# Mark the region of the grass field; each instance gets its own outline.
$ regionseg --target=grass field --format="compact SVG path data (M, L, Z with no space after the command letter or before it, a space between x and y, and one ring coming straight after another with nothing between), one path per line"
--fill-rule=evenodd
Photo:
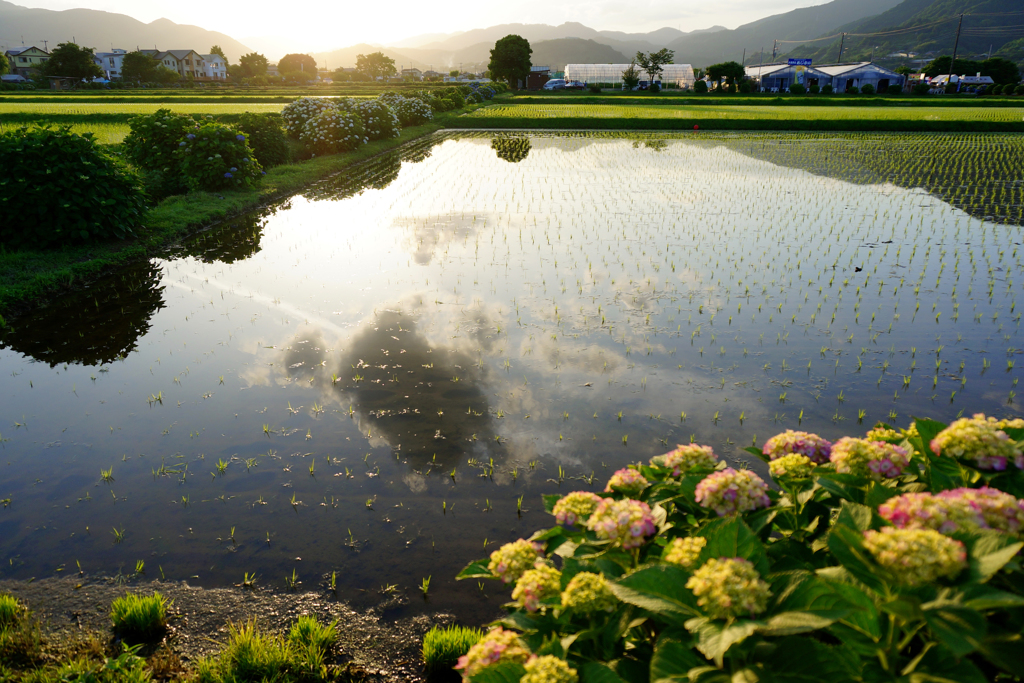
M227 114L280 112L284 103L169 103L134 102L128 103L69 103L65 102L55 103L11 102L0 102L0 117L17 114L37 116L43 118L54 116L75 116L121 114L150 114L163 107L174 112L190 114L208 114L212 115Z
M502 104L487 106L462 118L515 119L544 119L559 118L594 119L695 119L710 120L733 119L784 120L888 120L911 121L975 121L1024 122L1024 106L997 108L977 107L913 107L899 108L886 106L870 107L830 107L826 109L816 106L732 105L711 104L689 105L574 104L547 103L546 104Z

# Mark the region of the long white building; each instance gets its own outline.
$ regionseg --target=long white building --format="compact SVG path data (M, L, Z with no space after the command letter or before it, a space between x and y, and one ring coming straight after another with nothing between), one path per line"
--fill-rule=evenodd
M630 64L567 64L564 72L566 81L576 81L586 83L607 83L618 84L622 82L622 72L629 68ZM674 83L681 88L691 88L695 81L694 72L691 64L668 64L663 67L661 78L662 83ZM637 66L641 80L651 80L649 74Z

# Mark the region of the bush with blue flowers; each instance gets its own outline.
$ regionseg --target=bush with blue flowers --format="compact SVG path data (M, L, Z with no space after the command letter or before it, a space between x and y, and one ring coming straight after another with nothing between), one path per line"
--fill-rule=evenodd
M202 126L193 133L188 133L179 144L175 157L185 182L190 190L211 190L246 187L258 182L264 173L244 135L222 124L209 123Z
M174 153L178 147L178 143L190 132L194 132L198 127L197 122L190 116L174 113L167 109L161 109L152 114L133 117L129 123L130 132L124 141L125 156L139 169L168 173L173 172L175 165Z

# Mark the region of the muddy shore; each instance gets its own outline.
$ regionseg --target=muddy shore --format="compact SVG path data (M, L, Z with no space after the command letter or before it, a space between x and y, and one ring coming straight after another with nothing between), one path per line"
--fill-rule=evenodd
M68 643L91 637L112 641L109 616L111 601L129 592L148 594L155 590L174 602L169 609L170 627L165 642L186 667L200 657L216 653L227 636L228 624L256 618L261 627L284 632L299 615L310 614L327 621L338 620L338 663L348 662L367 674L367 680L390 683L424 680L421 652L422 635L434 625L447 625L455 622L455 616L442 612L394 618L388 614L396 611L409 599L393 593L371 608L358 610L323 591L284 593L256 589L226 588L205 589L191 586L186 582L152 581L122 585L112 579L92 579L68 576L31 581L0 580L0 593L10 593L26 603L50 643Z

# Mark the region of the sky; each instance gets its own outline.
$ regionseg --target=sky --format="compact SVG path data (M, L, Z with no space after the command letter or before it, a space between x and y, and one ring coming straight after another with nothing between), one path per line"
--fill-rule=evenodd
M149 0L12 0L17 5L59 10L81 7L126 14L147 23L160 18L222 32L244 42L250 37L277 38L291 49L302 52L321 51L362 43L389 45L410 37L427 33L448 33L506 23L543 23L555 25L571 20L599 30L644 32L667 26L686 31L720 25L731 28L765 16L828 0L721 0L711 3L701 0L523 0L512 3L481 2L477 0L440 0L430 3L411 0L390 0L384 3L328 0L308 0L292 6L279 0L250 0L246 3Z

